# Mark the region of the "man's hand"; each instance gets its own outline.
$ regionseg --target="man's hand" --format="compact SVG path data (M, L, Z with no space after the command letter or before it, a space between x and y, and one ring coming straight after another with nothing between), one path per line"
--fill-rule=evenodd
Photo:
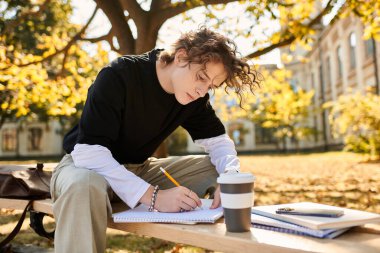
M157 196L154 208L161 212L179 212L182 210L186 211L188 210L192 210L202 205L201 201L197 195L197 194L193 192L189 189L180 185L179 187L175 187L170 189L164 190L158 190ZM143 196L140 201L141 202L149 206L153 191L152 188L151 186Z
M220 190L220 185L218 185L217 189L215 191L214 195L214 199L211 206L210 205L210 209L214 209L220 206L221 205Z
M197 194L193 192L189 189L182 186L177 187L165 190L160 190L158 193L155 208L156 209L161 212L178 212L182 210L186 210L186 211L195 209L197 207L201 207L202 203Z

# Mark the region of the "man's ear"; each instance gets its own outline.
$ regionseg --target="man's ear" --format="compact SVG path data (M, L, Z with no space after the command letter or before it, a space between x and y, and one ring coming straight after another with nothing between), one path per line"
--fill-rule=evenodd
M187 58L187 53L185 49L179 49L175 54L175 60L174 58L175 63L179 64L183 64L185 61L186 56Z

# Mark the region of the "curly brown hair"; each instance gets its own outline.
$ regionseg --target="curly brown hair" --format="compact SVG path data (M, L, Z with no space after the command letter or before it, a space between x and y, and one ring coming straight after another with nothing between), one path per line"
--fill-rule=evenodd
M202 65L205 70L207 62L222 62L225 68L227 75L227 79L222 83L226 84L225 90L228 94L228 88L232 88L238 96L240 105L242 104L242 92L248 87L251 92L254 93L254 89L260 86L261 79L261 75L248 64L245 59L237 57L237 53L236 44L230 39L205 27L202 27L197 30L188 32L182 35L172 46L172 50L168 51L161 51L159 55L159 61L169 64L174 61L175 55L179 50L186 50L187 56L183 58L189 64L193 63Z

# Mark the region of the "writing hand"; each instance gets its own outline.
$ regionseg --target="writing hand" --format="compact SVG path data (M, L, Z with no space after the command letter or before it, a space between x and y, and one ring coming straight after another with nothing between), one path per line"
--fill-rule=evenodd
M161 212L178 212L182 210L187 210L185 211L196 209L194 208L199 207L202 205L201 201L197 195L197 194L193 192L189 189L180 185L179 187L175 187L170 189L164 190L159 190L156 201L155 208L156 209Z

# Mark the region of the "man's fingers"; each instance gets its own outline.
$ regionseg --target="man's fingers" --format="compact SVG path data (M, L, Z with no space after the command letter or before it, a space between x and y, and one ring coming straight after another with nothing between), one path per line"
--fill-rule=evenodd
M188 197L195 201L196 205L197 206L201 207L202 203L200 199L197 195L197 194L190 190L189 195L188 193Z
M184 207L180 206L184 209L189 210L193 209L197 207L197 203L191 198L187 196L181 201L185 204L186 204L186 207Z
M211 206L209 207L212 209L219 207L221 203L220 190L219 186L216 191L215 190L214 199Z
M219 207L221 202L220 199L220 197L218 198L215 197L213 201L211 207L210 205L210 209L213 209Z

